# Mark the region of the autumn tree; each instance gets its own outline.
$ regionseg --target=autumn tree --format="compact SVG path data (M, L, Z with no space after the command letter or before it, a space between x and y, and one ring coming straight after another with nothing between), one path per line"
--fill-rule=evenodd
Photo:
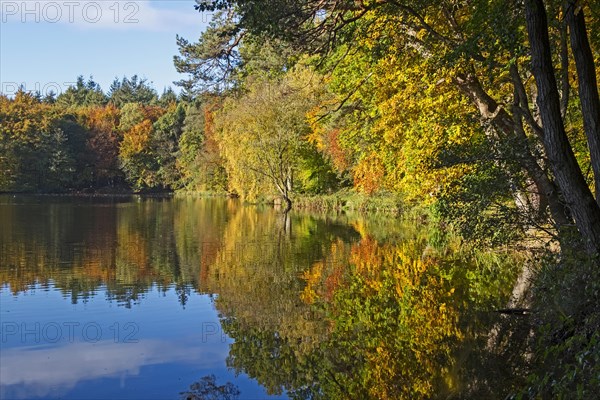
M118 128L119 126L120 113L118 109L110 104L105 107L92 107L79 110L80 118L82 125L86 127L88 134L86 147L90 155L90 166L92 170L92 181L94 187L113 186L121 181L122 175L119 169L119 165L118 156L120 143L122 139L122 135Z
M179 185L180 177L179 171L176 166L176 159L179 153L179 143L183 132L185 117L185 106L182 104L176 105L172 103L168 111L157 120L153 125L153 134L151 144L154 159L158 166L157 173L158 179L162 188L175 188Z
M119 149L119 153L120 165L125 173L127 181L131 184L135 191L148 187L154 187L157 183L155 172L154 160L150 152L150 143L152 132L152 122L149 120L144 120L129 129L123 137L122 143Z
M153 106L144 106L139 103L127 103L122 108L119 128L123 133L123 140L119 149L120 164L126 175L127 180L137 190L154 188L159 189L171 188L177 186L179 178L175 160L178 149L178 142L181 135L185 113L183 106L172 104L168 110Z
M16 191L59 190L70 186L74 178L75 166L74 152L70 146L69 137L62 124L63 114L59 109L47 103L43 103L33 95L20 90L12 100L5 96L0 96L0 179L0 190Z
M215 129L215 114L221 105L219 100L210 96L204 100L200 98L187 105L182 134L179 140L179 152L177 158L177 166L180 176L180 185L187 190L196 191L212 191L223 192L227 190L227 178L217 140Z
M253 197L273 186L290 208L292 203L292 195L297 187L295 180L300 170L302 158L310 145L306 139L309 129L307 114L317 104L322 92L321 78L308 67L296 67L280 79L271 81L258 78L247 87L248 93L226 102L222 112L218 117L220 130L219 139L220 148L225 160L231 188L244 197Z

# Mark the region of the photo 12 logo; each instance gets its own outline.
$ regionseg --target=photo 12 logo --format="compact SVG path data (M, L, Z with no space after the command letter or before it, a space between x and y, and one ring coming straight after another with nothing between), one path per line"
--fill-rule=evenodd
M38 95L42 98L49 96L56 97L66 91L70 87L74 87L77 82L0 82L0 94L10 97L13 97L17 92L21 91Z
M140 3L133 1L66 1L62 2L52 1L7 1L1 0L0 5L1 23L15 22L26 23L89 23L93 24L104 23L115 23L134 24L139 23Z
M220 323L216 322L203 322L201 326L201 339L202 343L206 343L211 342L215 343L218 342L224 343L227 341L227 337L226 333L222 329Z
M137 323L131 322L120 323L118 322L108 325L102 325L96 322L88 322L84 323L78 322L48 322L44 323L36 322L2 322L0 325L0 343L4 344L10 342L16 341L25 344L37 344L65 342L73 343L76 342L85 342L96 343L102 340L111 340L115 343L136 343L140 340L136 336L139 332L139 327Z

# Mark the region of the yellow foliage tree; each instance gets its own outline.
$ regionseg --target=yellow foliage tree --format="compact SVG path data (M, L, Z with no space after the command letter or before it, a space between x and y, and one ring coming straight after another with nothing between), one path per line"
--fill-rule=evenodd
M290 207L295 184L294 180L298 173L303 155L310 144L305 140L310 130L307 120L307 113L318 104L318 100L323 92L320 76L308 67L297 66L282 77L273 80L255 79L248 84L248 92L237 98L226 101L222 111L217 115L218 141L229 179L230 189L247 199L255 199L259 193L269 193L274 189Z

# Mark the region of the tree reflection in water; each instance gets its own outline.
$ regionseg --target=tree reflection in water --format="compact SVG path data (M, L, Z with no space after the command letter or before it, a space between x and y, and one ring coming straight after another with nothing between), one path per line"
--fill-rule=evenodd
M233 216L223 236L226 246L254 242L261 236L275 239L266 246L254 249L247 247L242 255L233 251L223 251L217 257L205 282L208 290L220 294L215 303L222 316L223 329L234 340L226 363L238 373L246 373L264 386L269 394L287 393L293 399L359 399L504 398L519 381L516 365L523 364L526 323L506 324L496 344L487 340L493 328L500 329L496 310L506 305L518 270L513 253L479 253L462 244L449 242L434 250L428 240L430 233L410 226L394 227L402 233L385 235L386 225L384 221L349 220L343 234L335 220L323 219L337 229L324 229L328 234L319 237L319 223L311 224L310 219L299 219L292 224L292 234L283 235L275 222L257 223L255 215L241 211ZM310 247L320 249L300 261L292 256L316 236ZM303 233L302 225L312 233Z
M208 375L203 377L198 381L191 384L189 390L180 393L180 398L183 400L235 400L239 398L240 392L237 386L229 382L223 385L217 385L215 375Z

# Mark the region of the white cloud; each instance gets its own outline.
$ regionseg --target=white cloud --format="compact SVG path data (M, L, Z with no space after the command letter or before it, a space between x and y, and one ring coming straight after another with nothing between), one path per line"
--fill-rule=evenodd
M40 346L3 349L0 355L0 397L10 392L11 397L28 398L39 396L46 396L57 390L64 393L75 386L78 382L105 377L119 377L123 380L127 377L139 375L140 369L145 366L175 362L193 363L195 368L219 368L227 355L228 349L226 345L217 347L213 345L197 346L189 346L157 340L141 340L136 343L115 343L111 341L104 341L96 343L76 343L51 348Z

